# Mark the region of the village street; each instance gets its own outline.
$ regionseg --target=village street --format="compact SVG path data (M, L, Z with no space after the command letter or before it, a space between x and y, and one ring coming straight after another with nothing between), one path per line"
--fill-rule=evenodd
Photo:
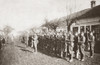
M32 48L28 47L27 48L24 44L16 42L14 43L10 43L5 45L0 52L0 65L100 65L100 54L95 54L94 58L92 59L87 57L88 56L88 52L86 55L86 59L84 62L74 59L74 62L70 63L66 60L60 58L54 57L49 56L39 52L35 53L34 53Z

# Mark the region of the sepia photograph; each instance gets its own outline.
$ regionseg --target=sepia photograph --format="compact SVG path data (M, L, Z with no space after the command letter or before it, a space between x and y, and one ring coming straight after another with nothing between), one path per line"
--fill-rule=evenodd
M0 0L0 65L100 65L100 0Z

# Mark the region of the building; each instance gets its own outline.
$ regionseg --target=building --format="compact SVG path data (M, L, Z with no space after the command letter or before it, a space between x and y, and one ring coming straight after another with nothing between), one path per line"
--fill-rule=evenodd
M100 5L96 6L96 2L97 1L93 0L89 3L91 3L91 8L86 9L75 13L73 13L67 16L62 17L59 19L57 19L57 21L54 20L53 22L56 22L57 26L59 26L56 28L65 28L64 31L66 29L67 31L69 25L69 29L75 33L76 32L81 33L79 32L93 31L95 32L96 44L95 48L95 52L100 52Z
M83 32L90 31L94 31L95 35L96 46L95 47L95 52L100 52L100 5L96 6L95 5L96 2L95 1L91 1L91 8L84 10L81 11L74 14L74 17L70 18L74 21L73 22L70 29L72 30L70 31L76 32L80 32L78 33Z

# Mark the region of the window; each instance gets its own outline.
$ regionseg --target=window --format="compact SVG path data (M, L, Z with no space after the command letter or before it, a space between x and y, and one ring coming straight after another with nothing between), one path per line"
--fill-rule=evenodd
M84 26L81 26L80 28L80 32L84 32Z

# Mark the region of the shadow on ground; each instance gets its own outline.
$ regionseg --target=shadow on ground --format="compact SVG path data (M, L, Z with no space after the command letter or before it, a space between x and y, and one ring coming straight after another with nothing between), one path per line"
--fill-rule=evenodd
M19 49L26 52L34 53L33 52L27 49L23 48L24 49Z
M60 58L62 57L58 56L53 52L51 52L47 49L42 49L38 47L38 52L39 52L48 56L54 57L56 58Z
M30 49L26 49L28 48L26 47L21 46L15 45L20 48L21 52L22 51L33 53Z

